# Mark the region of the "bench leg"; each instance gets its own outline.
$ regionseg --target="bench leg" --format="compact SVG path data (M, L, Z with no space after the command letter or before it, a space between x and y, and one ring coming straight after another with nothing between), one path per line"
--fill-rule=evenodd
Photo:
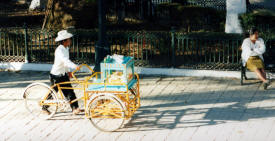
M246 71L244 71L244 76L245 80L249 80L248 79L246 75Z
M270 81L271 81L271 74L268 72L266 72L266 79Z
M248 80L248 79L246 75L246 68L244 67L242 67L243 77L246 79L244 80Z
M242 86L243 84L244 72L244 68L245 67L241 66L241 79L240 82Z

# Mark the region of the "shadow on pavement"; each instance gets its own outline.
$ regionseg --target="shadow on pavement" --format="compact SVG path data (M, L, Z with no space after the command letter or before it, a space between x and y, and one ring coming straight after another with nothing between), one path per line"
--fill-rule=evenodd
M34 82L40 82L42 81L49 82L49 76L48 78L49 72L45 72L31 71L11 72L4 71L6 72L0 72L0 89L3 88L16 88L25 87L30 84Z
M149 100L153 102L156 101L162 101L161 104L154 104L146 106L141 106L130 121L126 125L122 131L131 131L156 130L167 129L184 128L205 126L221 124L229 122L235 122L246 121L252 119L266 118L275 117L275 104L271 104L275 99L275 89L270 89L266 91L256 90L240 90L222 91L195 93L179 93L171 95L169 94L165 94L158 96L153 97L147 96L142 99L146 101ZM267 100L271 103L266 104Z

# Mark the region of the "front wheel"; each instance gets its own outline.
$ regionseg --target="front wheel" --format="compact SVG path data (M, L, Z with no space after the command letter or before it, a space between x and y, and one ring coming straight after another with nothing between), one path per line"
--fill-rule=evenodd
M38 118L41 119L48 119L50 118L56 113L57 109L57 102L56 95L55 91L48 86L48 85L41 83L33 83L26 87L23 96L25 103L26 108L33 116Z
M105 95L94 98L92 101L91 101L88 107L88 111L89 119L93 125L93 126L102 131L109 132L114 131L118 129L123 125L125 118L125 110L120 101L113 97Z

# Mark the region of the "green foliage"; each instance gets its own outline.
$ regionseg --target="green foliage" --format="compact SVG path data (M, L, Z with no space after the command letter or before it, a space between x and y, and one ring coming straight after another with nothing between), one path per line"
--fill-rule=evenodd
M98 0L87 0L85 1L94 3Z
M13 1L9 0L0 0L0 3L11 3Z
M257 27L260 31L261 36L265 38L269 38L273 36L274 38L275 34L275 13L274 11L266 10L255 10L249 13L246 13L239 15L239 20L240 18L241 25L245 32L246 31L252 27Z
M244 14L240 15L240 20L242 21L240 21L243 28L244 29L246 30L254 26L255 26L256 22L255 24L255 18L256 17L252 16L252 14Z
M76 11L75 18L77 23L75 24L78 25L79 27L86 28L95 27L97 25L98 21L98 10L96 0L89 0L89 2L88 2L80 9L78 10L80 11Z
M173 2L178 3L184 5L188 4L188 0L173 0Z
M53 6L53 11L51 15L49 17L46 27L50 29L51 28L56 28L60 29L65 28L70 26L74 26L77 28L87 28L94 27L97 23L97 6L96 2L84 0L73 1L69 1L57 0L59 1L54 1Z
M179 36L185 35L189 38L195 38L205 40L222 40L226 39L226 40L230 39L232 40L241 39L244 37L241 34L231 33L230 34L222 32L196 32L185 34L184 34L180 32L175 34L177 35L175 36L181 37Z
M168 20L172 22L176 22L180 24L182 26L187 27L187 31L190 32L190 28L193 26L203 26L201 27L208 26L209 30L218 31L224 31L225 16L225 12L223 11L219 11L212 8L209 8L197 6L185 6L179 3L166 3L158 6L158 11L168 11L166 12L170 14L166 17L170 17Z

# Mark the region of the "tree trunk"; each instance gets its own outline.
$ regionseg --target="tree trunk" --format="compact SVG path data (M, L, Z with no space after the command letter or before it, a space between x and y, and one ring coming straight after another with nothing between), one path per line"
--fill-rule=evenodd
M53 0L52 9L51 9L47 18L46 27L49 28L65 29L71 26L73 26L79 28L86 28L93 27L98 24L97 23L97 7L95 2L87 2L87 0ZM48 0L49 3L50 0Z

